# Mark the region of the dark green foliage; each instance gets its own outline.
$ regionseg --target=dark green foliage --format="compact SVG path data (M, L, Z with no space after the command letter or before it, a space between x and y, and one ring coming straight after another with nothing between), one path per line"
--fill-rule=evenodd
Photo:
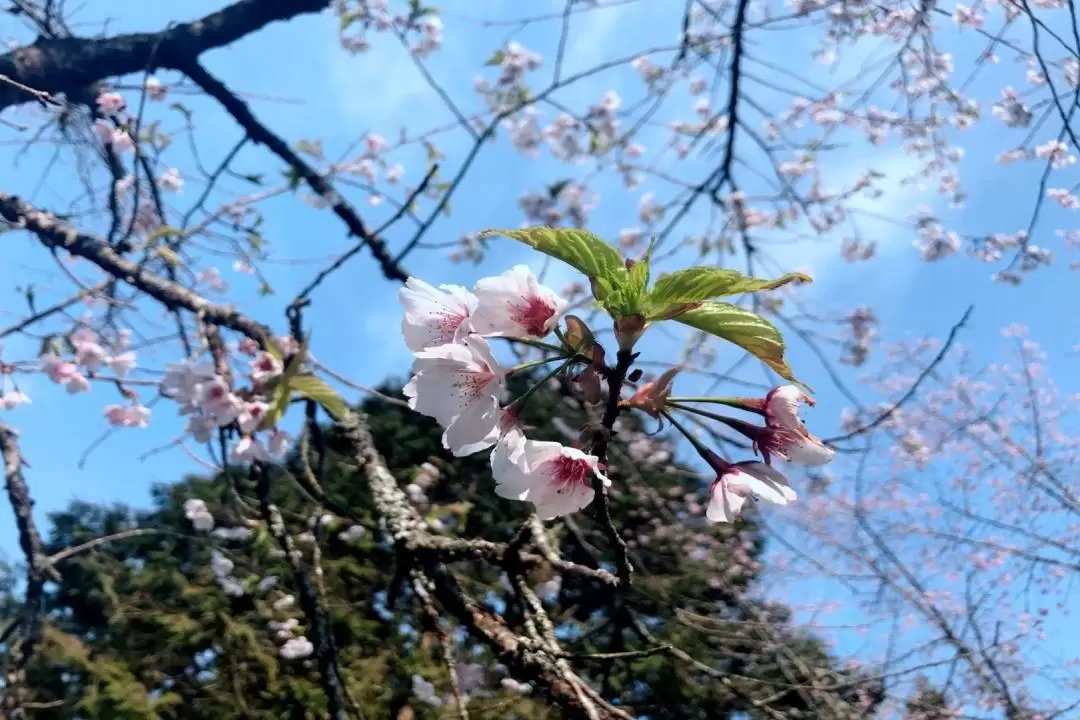
M152 510L77 504L52 517L48 535L51 552L140 526L155 532L95 546L62 563L63 585L48 587L49 632L29 676L35 702L54 704L35 713L37 719L205 718L215 720L325 717L326 706L314 660L282 661L267 621L303 617L298 608L275 609L273 604L296 587L267 530L255 522L251 539L229 542L193 530L182 507L189 497L205 500L220 527L237 527L259 517L253 486L244 476L191 478L155 490ZM681 648L724 677L719 679L663 652L633 659L572 661L577 669L603 693L642 718L865 718L881 698L881 687L839 667L819 642L790 625L787 610L755 598L754 581L760 570L764 541L751 520L735 526L707 526L702 519L707 490L699 477L665 458L666 444L648 436L634 418L625 416L612 448L613 513L635 566L635 589L619 597L594 582L568 575L546 606L567 652L575 654L644 650L655 645L640 630ZM318 513L287 471L274 477L274 495L295 538L315 528L324 572L325 599L349 694L367 717L435 718L450 711L419 703L412 693L412 675L424 676L442 694L450 689L440 650L406 586L395 585L396 556L380 540L367 487L349 462L331 451L340 443L328 427L325 463L312 451L312 463L328 496L351 514L319 525ZM450 535L508 542L515 535L529 507L496 497L485 454L457 460L441 449L439 428L403 407L371 399L362 407L387 465L404 486L436 467L439 476L423 490L422 512ZM555 718L541 698L516 695L499 686L505 671L445 617L457 660L483 667L486 691L476 692L468 704L473 718ZM570 398L553 386L533 395L523 419L532 438L565 441L586 419ZM486 603L522 634L523 608L489 563L469 560L452 564L466 592ZM565 559L591 566L614 557L602 527L586 512L548 527ZM247 590L241 597L228 597L216 583L209 561L215 547L236 564L231 573ZM343 539L341 533L355 523L367 529L359 539ZM532 585L551 579L551 568L532 570ZM286 468L299 476L301 459L295 451ZM258 589L260 579L277 576L278 588ZM398 594L393 610L386 608L386 592ZM312 545L300 545L310 566ZM753 706L768 701L769 714Z

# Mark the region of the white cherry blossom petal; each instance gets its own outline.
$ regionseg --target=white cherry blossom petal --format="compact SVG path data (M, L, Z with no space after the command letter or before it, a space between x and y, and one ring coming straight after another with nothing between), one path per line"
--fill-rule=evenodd
M492 473L496 481L496 493L502 497L533 503L540 519L547 520L577 512L590 504L594 498L592 478L595 474L607 485L611 481L600 473L598 458L554 442L509 439L499 443L491 456Z
M799 416L799 410L802 403L812 406L815 402L794 385L784 385L772 389L767 395L765 401L765 414L769 424L796 430L803 426Z
M730 465L716 480L712 485L710 502L706 512L707 519L714 523L732 522L739 517L747 500L755 495L760 499L780 505L786 505L796 500L797 496L782 473L761 462L752 461Z
M739 483L760 498L779 505L786 505L797 500L797 494L790 486L785 476L777 470L764 463L755 461L735 464L731 467L738 472L734 481Z
M414 364L414 374L403 390L410 408L435 419L446 429L443 438L444 446L457 456L464 456L491 446L498 440L503 423L498 400L505 388L505 371L494 358L485 340L478 336L468 336L459 344L447 344L417 352Z
M415 352L429 348L456 342L470 329L469 319L477 309L477 298L465 288L455 285L442 285L437 288L417 278L409 278L405 286L398 291L398 298L406 310L402 323L402 330L407 346Z
M448 449L457 457L467 456L490 447L495 444L500 435L499 424L500 406L496 396L491 396L489 403L474 402L468 405L464 411L450 422L445 431L442 439L444 448Z
M835 451L825 445L815 438L811 437L802 437L797 441L787 446L784 451L790 461L809 466L817 466L829 463L835 455Z
M483 335L507 335L511 336L544 337L554 328L566 307L567 302L554 291L540 284L527 265L517 265L502 275L482 279L476 283L475 291L479 304L472 318L473 331Z

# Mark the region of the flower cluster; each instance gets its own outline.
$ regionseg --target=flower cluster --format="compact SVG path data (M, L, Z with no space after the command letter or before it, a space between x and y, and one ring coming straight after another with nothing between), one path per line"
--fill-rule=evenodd
M580 510L593 500L593 476L605 484L611 482L602 474L598 458L577 449L554 443L527 439L516 422L517 407L501 405L509 372L493 355L487 337L505 337L538 340L553 332L566 306L566 301L550 289L540 284L527 266L519 265L499 276L479 280L472 291L456 285L434 287L413 277L398 294L405 311L402 329L407 344L414 353L413 375L404 390L411 408L438 421L444 429L443 445L458 457L492 448L491 464L497 495L532 503L541 519L550 519Z
M753 497L780 505L786 505L797 500L797 494L790 486L786 477L771 465L771 456L775 455L789 462L811 466L825 465L833 458L835 452L807 431L798 414L801 403L813 405L813 401L795 386L788 385L773 388L762 401L745 401L731 404L762 414L766 422L764 428L728 420L728 424L751 438L755 450L761 454L764 462L752 461L728 463L709 451L705 452L705 458L717 473L710 492L711 497L706 516L711 522L731 522L739 516L747 499Z
M710 502L706 512L707 519L713 522L733 522L740 514L747 498L758 498L783 506L796 500L797 496L784 475L772 466L772 457L776 456L788 462L811 466L825 465L833 458L834 452L806 429L798 414L799 407L803 402L813 406L813 401L794 385L776 387L763 398L671 398L672 388L678 369L672 368L653 381L642 384L632 396L620 402L622 406L638 409L655 418L666 417L691 443L717 475L710 489ZM721 422L748 437L754 450L761 455L762 461L727 462L701 443L671 415L674 410L694 414ZM765 426L759 426L734 418L700 410L692 404L697 402L722 404L765 416Z
M167 365L161 388L161 393L177 402L180 415L188 416L186 432L200 443L209 442L216 429L235 426L242 436L232 450L232 462L263 460L283 454L288 447L291 439L287 432L277 429L271 429L265 443L258 437L270 406L267 401L268 383L282 373L282 363L268 352L257 352L249 365L252 389L234 392L226 378L218 374L212 363L188 361Z
M74 360L65 360L52 351L43 353L39 357L43 371L53 382L64 386L68 393L73 394L89 391L90 387L87 375L94 376L100 370L107 367L117 378L123 378L136 366L136 353L129 349L130 335L129 331L121 331L111 343L104 343L97 333L89 328L81 327L71 334L69 338L70 343L75 352Z

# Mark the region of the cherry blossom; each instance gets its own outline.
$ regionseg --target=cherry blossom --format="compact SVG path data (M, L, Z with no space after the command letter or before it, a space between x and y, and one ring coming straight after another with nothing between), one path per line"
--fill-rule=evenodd
M169 168L163 172L158 181L163 189L174 192L181 192L184 182L179 170L175 168Z
M150 409L139 404L119 405L114 404L104 407L104 415L110 424L117 427L144 428L148 426L150 417Z
M265 417L266 412L269 408L268 403L258 401L243 403L236 419L241 432L247 434L255 432Z
M476 311L478 302L476 297L463 287L455 285L443 285L436 288L417 278L409 278L405 286L397 292L399 300L406 310L402 323L402 329L407 346L415 352L457 341L470 327L469 320Z
M815 401L793 385L785 385L774 388L765 397L765 408L766 422L771 425L797 430L802 427L802 422L799 416L799 408L804 403L812 408Z
M476 283L475 291L479 304L472 318L472 326L475 332L484 335L497 335L520 336L540 338L546 336L554 328L566 307L566 301L553 291L539 283L527 265L517 265L507 272L495 277L482 279Z
M75 394L90 391L89 381L80 372L76 363L62 360L53 353L44 353L39 358L45 372L50 379L55 383L63 385L69 394Z
M495 491L501 497L533 503L541 520L548 520L575 512L588 506L594 498L592 476L598 476L605 486L610 486L610 481L600 470L598 458L574 448L567 447L557 442L527 440L522 437L512 437L499 442L492 453L490 461L496 485Z
M277 456L283 455L288 449L292 442L292 437L288 432L281 430L274 430L271 434L268 440L267 445L268 452L272 455Z
M755 497L780 505L786 505L798 499L795 491L791 489L785 477L779 472L764 463L751 461L727 465L726 469L719 473L710 490L710 500L706 513L708 520L714 523L730 523L740 516L743 506L748 498Z
M188 499L184 504L184 510L185 516L196 530L207 532L213 530L215 522L213 517L204 501L200 499Z
M305 658L311 655L314 651L314 645L305 637L301 636L291 638L284 643L279 650L279 653L282 658L288 660L297 660Z
M232 451L231 456L231 461L238 464L249 461L266 461L269 457L266 449L258 439L252 436L244 436L237 442Z
M274 356L267 352L260 352L251 362L251 377L254 382L259 383L263 383L279 375L283 372L282 364Z
M123 378L129 372L136 367L136 352L128 350L115 355L111 355L106 359L106 363L111 371L118 377Z
M20 390L16 388L0 394L0 409L11 410L20 405L31 403L31 398Z
M197 407L205 414L213 417L219 426L225 426L236 420L244 409L242 402L231 391L226 381L217 375L198 385L194 398Z
M787 461L810 466L825 465L833 459L835 451L825 445L817 438L810 434L800 422L796 429L782 426L768 426L759 430L753 437L755 449L759 451L768 464L771 454L775 454Z
M176 401L180 406L180 414L187 414L194 411L197 407L197 399L202 388L202 384L215 378L215 367L210 363L181 362L167 364L161 387L162 394Z
M505 387L506 372L493 356L486 340L478 336L469 336L459 344L445 344L416 353L413 376L403 390L411 409L434 418L444 427L443 445L456 456L464 456L491 446L499 436L504 414L500 410L499 398Z
M97 95L96 102L99 110L104 114L115 114L125 110L126 102L122 96L114 92L105 92Z
M165 99L168 93L168 89L156 76L149 76L144 83L144 88L148 98L154 101L160 101Z
M88 328L81 328L72 333L70 340L76 351L76 362L81 365L90 373L94 373L108 360L108 355L105 350L98 342L97 334Z

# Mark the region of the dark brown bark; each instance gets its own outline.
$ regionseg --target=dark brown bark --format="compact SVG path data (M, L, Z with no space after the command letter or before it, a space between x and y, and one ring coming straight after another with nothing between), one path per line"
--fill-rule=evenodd
M288 20L303 14L320 12L329 6L329 0L242 0L193 22L180 24L156 33L135 33L102 38L40 38L34 43L0 56L0 74L31 88L52 94L75 93L107 78L162 68L177 69L208 51L229 45L275 21ZM36 100L33 96L9 83L0 80L0 109Z

